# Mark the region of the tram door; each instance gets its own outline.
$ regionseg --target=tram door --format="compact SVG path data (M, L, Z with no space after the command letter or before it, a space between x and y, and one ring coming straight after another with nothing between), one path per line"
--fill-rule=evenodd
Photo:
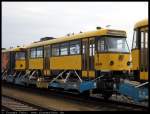
M141 45L140 43L141 47L140 45L141 48L140 49L140 79L143 80L148 80L148 71L149 57L147 56L149 56L148 52L149 54L148 47L148 28L142 28L140 34L141 38L140 36L141 40L140 38L141 42L140 40Z
M96 78L95 77L94 62L95 48L95 38L86 38L88 39L83 39L82 42L82 77L88 79Z
M43 60L44 66L43 65L44 69L44 75L46 76L50 76L50 59L49 61L50 53L50 46L44 46L44 62Z
M15 52L11 51L13 52L9 52L10 56L9 61L9 71L7 72L12 73L14 71L15 65Z

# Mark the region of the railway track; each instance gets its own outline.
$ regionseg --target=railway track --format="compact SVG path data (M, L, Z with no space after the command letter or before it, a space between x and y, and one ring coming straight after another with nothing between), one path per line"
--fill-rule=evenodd
M148 109L148 107L142 106L141 105L125 103L111 100L106 101L106 100L94 97L85 97L84 95L84 97L77 94L73 94L65 92L64 92L57 90L52 90L52 91L45 89L29 88L27 88L19 86L14 85L10 87L18 87L16 88L20 90L24 89L24 91L33 92L38 94L39 93L41 94L39 95L49 96L47 97L51 96L63 98L69 100L71 100L73 102L83 104L87 106L88 107L95 108L97 110L102 110L107 111L108 109L114 111L112 110L117 111L115 110L119 111L120 109L120 111L124 110L128 111L126 110L142 111L147 111ZM10 85L5 85L8 86ZM92 106L94 105L95 107Z
M142 105L132 104L124 102L122 102L111 100L107 100L107 101L102 98L103 99L93 97L89 97L90 101L95 102L105 102L109 104L115 106L113 107L117 107L121 109L133 110L138 111L136 110L143 111L147 111L148 109L148 107Z
M133 104L125 102L121 102L112 100L105 100L102 98L98 98L90 96L81 96L76 94L66 93L65 94L63 97L74 100L81 102L79 101L89 104L94 104L98 107L96 108L103 108L103 106L106 110L107 112L107 107L109 110L109 108L113 109L122 110L131 110L135 111L133 110L138 111L148 111L149 108L146 106L137 104ZM53 94L61 93L58 91L58 92L54 91L57 92Z
M49 111L49 110L42 107L31 104L17 99L15 98L13 98L9 96L2 95L2 105L1 103L2 107L2 111Z

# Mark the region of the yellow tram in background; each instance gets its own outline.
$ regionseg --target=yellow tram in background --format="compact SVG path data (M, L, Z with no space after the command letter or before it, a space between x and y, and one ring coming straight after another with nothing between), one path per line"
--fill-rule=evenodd
M149 60L149 49L148 32L148 19L143 19L145 20L142 20L136 23L134 27L134 33L132 47L131 53L132 55L132 69L131 69L133 72L134 76L135 76L137 81L148 81L148 76Z
M148 80L149 70L149 49L148 32L148 19L147 19L139 21L135 24L134 29L132 45L131 54L132 58L131 73L130 75L134 77L133 81L131 78L130 80L123 83L120 83L118 92L119 91L122 95L125 95L131 98L136 102L139 102L148 101L149 97L148 94L149 88L148 84L149 84Z
M17 48L5 49L7 50L2 50L2 71L3 77L1 78L5 78L8 82L14 82L17 75L19 77L25 74L26 72L26 49L23 47L15 47Z

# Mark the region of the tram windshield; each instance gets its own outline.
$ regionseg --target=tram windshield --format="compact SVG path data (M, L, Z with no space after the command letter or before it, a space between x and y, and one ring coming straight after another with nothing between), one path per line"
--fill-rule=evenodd
M16 57L14 58L19 59L25 59L25 52L17 52L16 55Z
M129 49L127 43L126 38L121 38L115 37L117 38L113 37L102 37L104 38L99 38L98 43L98 51L101 52L129 52Z

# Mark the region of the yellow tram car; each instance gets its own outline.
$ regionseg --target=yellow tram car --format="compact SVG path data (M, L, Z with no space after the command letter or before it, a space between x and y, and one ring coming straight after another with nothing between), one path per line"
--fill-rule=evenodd
M3 73L2 74L6 76L1 76L7 78L8 83L9 82L12 82L13 83L16 77L17 76L19 75L20 76L25 74L26 70L26 49L23 47L16 47L18 48L13 48L5 50L2 51L2 69Z
M137 81L148 81L148 76L149 60L149 50L148 46L149 48L148 33L148 19L143 19L145 20L142 20L136 23L134 27L134 32L132 48L131 52L132 56L132 70Z
M144 19L136 23L134 27L134 31L132 45L131 53L132 59L131 71L130 76L135 77L131 79L127 81L127 80L121 83L120 83L118 91L120 93L123 95L127 96L136 102L143 102L148 101L149 97L148 95L149 89L148 74L149 74L148 70L149 66L149 48L148 35L148 19Z
M28 69L31 70L38 70L46 76L50 76L53 71L66 70L76 70L81 71L81 74L83 78L96 78L96 74L95 70L98 71L104 72L113 71L127 71L130 69L130 65L129 57L130 55L128 46L126 40L126 33L125 31L115 30L103 29L102 29L90 32L80 33L76 35L72 35L68 36L40 42L33 43L29 45L26 47L28 51L29 56L28 61Z
M37 80L41 79L45 81L48 80L51 82L57 81L61 83L66 83L66 81L71 82L82 82L86 80L91 81L96 79L102 77L106 80L103 84L103 88L100 83L102 83L97 81L98 91L108 90L105 83L112 83L107 85L113 89L113 87L112 78L125 78L130 68L130 54L128 46L126 39L126 32L122 30L115 30L111 29L97 28L97 30L89 32L84 32L77 34L73 34L58 38L52 38L51 40L35 42L27 46L26 47L28 54L27 62L28 66L27 70L33 73L32 74L36 73L39 74L35 76ZM38 87L43 87L43 83L38 83ZM68 85L63 86L63 88L67 87L71 87L74 84ZM46 88L48 88L49 84L46 84ZM57 87L62 87L57 84ZM83 91L80 88L79 91ZM91 88L89 87L87 90ZM77 86L79 85L74 85ZM71 89L73 88L68 88Z

